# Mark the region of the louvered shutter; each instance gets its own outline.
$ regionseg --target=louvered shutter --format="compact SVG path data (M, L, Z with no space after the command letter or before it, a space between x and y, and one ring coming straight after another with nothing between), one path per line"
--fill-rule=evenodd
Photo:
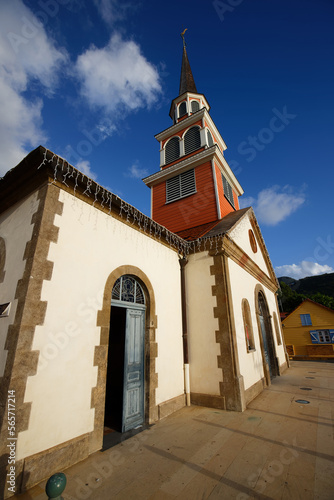
M195 176L194 169L188 171L181 174L180 173L181 181L181 195L182 197L187 196L194 193L196 191L195 180Z
M166 181L166 202L175 201L173 200L179 199L181 195L180 176L176 176Z
M167 164L178 159L180 155L180 151L179 138L175 137L172 137L167 143L165 147L165 163Z
M196 191L195 175L194 168L190 170L170 179L166 180L166 203L177 200L195 193Z
M181 103L179 107L179 117L181 117L185 115L186 113L187 115L187 105L185 101Z
M188 154L200 148L201 144L200 133L200 129L197 127L191 127L186 133L184 137L185 154L187 155Z
M207 130L207 132L208 146L210 147L214 145L214 142L211 134L209 130Z
M194 113L198 111L199 111L199 105L198 101L193 100L192 102L191 100L191 109L192 113Z
M224 190L224 194L225 196L233 207L234 208L235 208L234 204L233 191L231 186L223 174L222 173L223 186Z
M300 314L301 322L303 326L307 326L312 325L311 317L310 314Z

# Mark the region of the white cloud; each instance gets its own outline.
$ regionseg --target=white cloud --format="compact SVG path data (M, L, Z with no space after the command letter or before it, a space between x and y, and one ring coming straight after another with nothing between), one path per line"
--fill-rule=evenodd
M96 180L97 178L97 174L91 170L90 162L87 160L80 160L75 166L79 171L83 173L88 177L93 180Z
M285 186L282 188L279 186L273 186L259 192L257 199L251 197L239 199L241 207L246 207L252 205L259 221L264 224L273 226L284 220L299 208L305 201L306 196L302 191L298 192L294 192L291 186Z
M77 76L81 82L81 94L87 101L92 108L101 109L109 113L118 111L120 115L128 111L133 111L145 106L150 106L156 101L161 90L158 73L154 66L141 54L140 48L134 41L124 41L119 34L114 34L106 47L100 49L93 46L79 56L76 65Z
M134 4L127 3L123 1L121 2L118 0L94 0L94 3L103 20L110 25L114 24L117 21L124 18L127 10L131 7L133 10Z
M322 265L315 262L303 261L298 264L285 265L279 266L275 268L275 272L278 277L285 276L292 277L290 278L300 279L305 277L318 275L326 273L330 273L334 272L333 268L327 265Z
M1 109L0 122L0 149L2 153L0 161L0 176L20 161L27 152L26 148L36 147L39 143L45 141L45 135L41 128L42 122L42 117L41 113L43 104L41 98L28 100L25 94L29 89L31 83L41 83L43 92L49 95L53 93L60 67L68 59L65 52L57 49L53 41L47 37L44 28L28 7L25 6L21 0L12 0L8 2L0 2L0 31L1 35L0 52L0 105Z
M128 168L127 173L126 171L125 176L132 178L138 179L142 179L144 177L148 174L148 170L144 168L140 168L137 161L132 166Z

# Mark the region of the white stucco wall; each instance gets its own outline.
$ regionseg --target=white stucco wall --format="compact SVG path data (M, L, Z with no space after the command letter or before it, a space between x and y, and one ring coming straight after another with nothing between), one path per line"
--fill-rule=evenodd
M218 319L214 317L214 309L217 305L216 297L212 295L212 286L215 285L215 277L210 275L210 266L214 264L213 257L208 256L207 251L190 255L186 269L187 308L188 324L189 352L190 378L190 392L214 395L219 395L219 383L222 379L222 370L217 367L217 356L220 355L220 346L216 342L216 338L215 333L218 329Z
M260 334L257 324L255 302L255 287L259 282L251 275L231 259L228 259L228 266L229 270L233 305L239 362L241 375L244 377L244 383L245 389L249 388L264 376L261 350L260 343ZM255 345L255 352L247 352L242 312L242 299L247 299L250 306ZM268 305L269 310L271 317L274 310L279 317L279 315L276 307L275 296L269 289L262 285ZM285 357L283 345L278 345L277 342L274 323L272 318L272 328L276 354L279 359L280 365L284 363Z
M60 201L64 203L63 215L55 217L55 225L60 228L58 242L51 244L48 259L55 262L51 281L44 281L41 299L48 302L44 325L37 327L32 348L40 351L38 373L28 379L25 402L32 402L29 429L19 434L18 445L18 460L93 430L95 410L90 408L92 387L96 386L97 368L93 366L94 348L100 341L100 328L96 326L96 313L102 306L102 295L108 275L118 267L124 265L136 266L148 277L154 290L158 323L156 332L158 347L156 370L158 374L158 387L156 391L157 404L182 394L184 390L180 285L180 273L177 253L162 244L61 190Z
M0 377L3 376L8 352L4 349L9 325L13 323L16 313L17 301L14 297L18 281L22 279L26 263L23 259L27 242L31 239L33 228L31 222L32 216L36 211L38 207L37 192L35 192L0 215L0 236L4 239L6 248L5 273L5 279L0 285L0 304L11 302L9 316L0 318Z
M249 214L246 214L244 217L229 234L229 236L238 246L242 248L247 255L269 276L269 270L266 262L260 249L260 245L255 233L253 232L257 245L257 251L255 254L253 251L250 244L249 234L249 230L252 230L252 226L249 218Z

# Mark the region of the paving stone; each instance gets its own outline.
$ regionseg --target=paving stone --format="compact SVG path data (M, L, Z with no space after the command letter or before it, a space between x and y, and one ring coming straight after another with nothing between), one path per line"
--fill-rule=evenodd
M139 434L106 451L95 453L82 462L66 469L67 485L63 495L64 500L208 500L232 499L237 500L296 500L301 499L334 500L334 443L333 428L334 406L334 364L317 362L292 362L291 367L283 376L279 377L255 399L243 413L230 412L195 406L183 408ZM11 498L22 500L45 500L45 480L25 494ZM296 403L297 398L310 400L309 406ZM299 387L312 387L313 391L302 391ZM304 378L313 375L315 380Z

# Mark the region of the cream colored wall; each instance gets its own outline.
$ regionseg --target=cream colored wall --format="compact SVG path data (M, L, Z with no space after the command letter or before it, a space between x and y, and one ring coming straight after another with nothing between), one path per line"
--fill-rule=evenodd
M264 377L262 357L260 343L260 333L257 325L255 301L255 287L259 282L251 275L231 259L228 259L228 266L229 270L234 314L240 372L244 379L244 383L245 389L249 388L259 380ZM248 300L250 306L252 323L255 343L255 351L251 352L247 352L245 335L242 312L242 301L244 298ZM275 311L279 319L279 313L276 306L275 295L267 288L263 286L271 317ZM285 361L285 355L283 345L278 345L275 332L275 327L273 319L271 319L274 343L277 357L281 366Z
M238 246L242 248L247 255L269 276L269 270L260 248L259 242L253 230L257 245L257 251L258 252L254 253L251 247L249 237L249 229L253 229L249 218L249 214L246 214L244 217L237 225L229 234L229 236Z
M190 255L186 267L187 312L189 345L190 385L190 392L214 395L219 395L219 381L222 381L222 370L217 367L217 356L220 355L220 346L216 342L216 338L215 333L218 329L218 319L214 318L214 309L217 305L216 297L212 296L212 286L215 285L215 277L210 275L210 266L213 265L213 258L207 255L207 251Z
M26 244L32 237L33 226L31 223L32 216L38 208L37 191L18 203L0 215L0 236L4 239L6 248L5 275L5 279L0 285L0 304L11 302L10 312L8 317L4 317L0 318L0 377L3 376L8 352L4 349L9 325L13 323L16 314L17 300L15 294L18 281L22 279L26 263L23 259L26 246Z
M158 356L155 369L158 374L157 404L184 393L180 285L180 273L177 253L153 239L98 210L61 190L60 201L64 203L63 215L55 217L54 224L60 228L58 242L51 243L48 259L55 262L51 281L44 281L41 299L48 302L44 325L37 327L32 348L40 351L37 375L28 378L25 402L33 402L28 430L20 433L18 443L18 460L93 430L95 410L91 408L91 392L97 381L97 368L93 366L94 348L100 341L100 328L96 326L96 313L102 306L102 295L108 275L119 266L130 265L138 267L150 279L155 295L158 327L156 331L158 346Z

